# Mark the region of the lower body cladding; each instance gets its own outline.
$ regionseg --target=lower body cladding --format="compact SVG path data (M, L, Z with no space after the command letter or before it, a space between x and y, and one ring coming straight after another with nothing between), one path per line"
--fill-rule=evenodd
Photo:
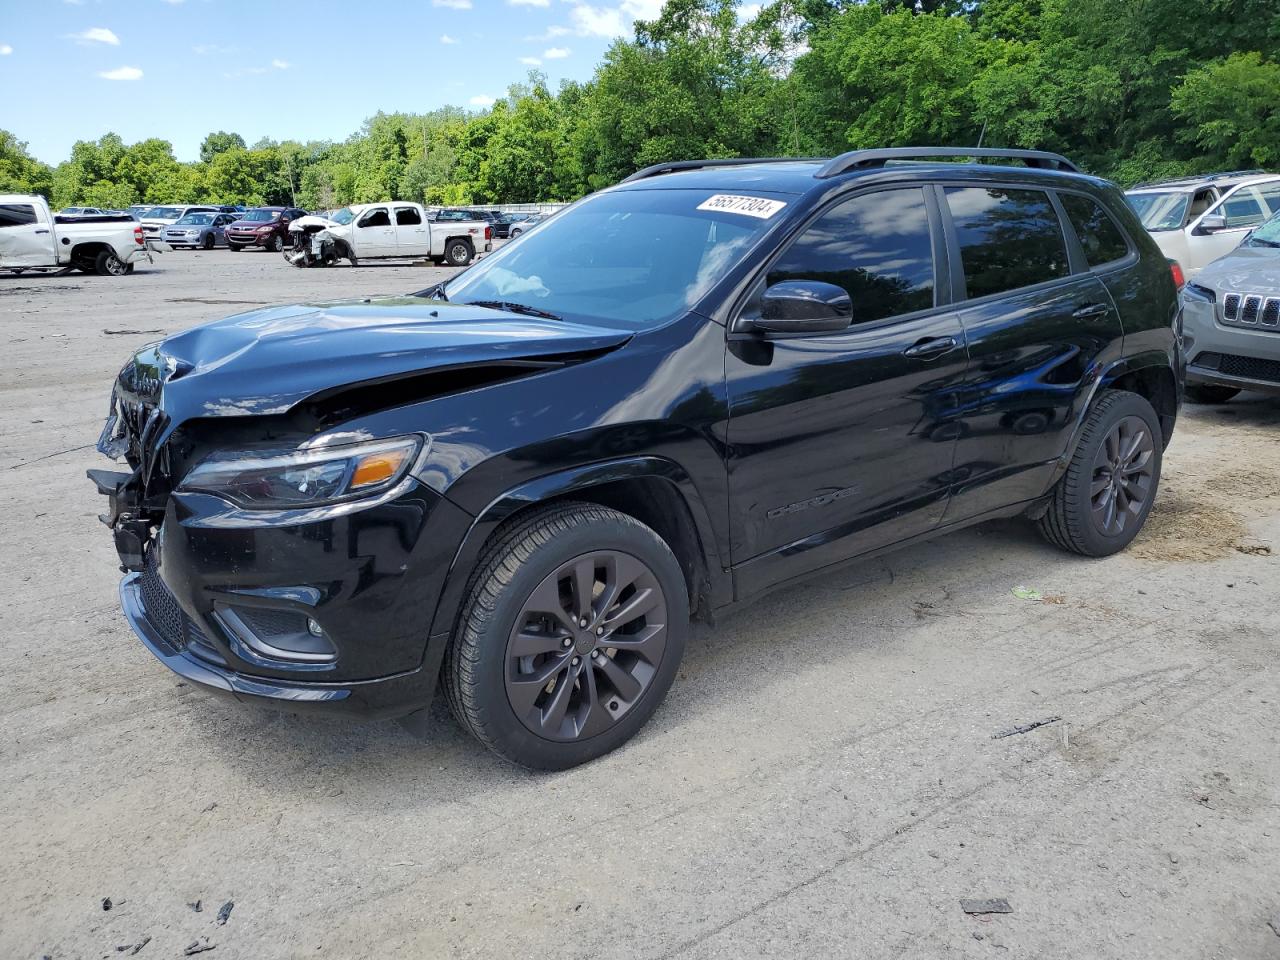
M273 512L254 525L221 526L213 497L174 494L155 537L145 548L143 570L127 575L120 587L122 610L136 634L157 658L185 680L218 694L288 710L312 710L375 719L403 715L426 706L433 695L447 634L427 643L436 602L457 546L471 524L470 516L439 495L415 483L396 499L332 518L290 521L285 511Z
M1183 324L1188 386L1194 387L1203 385L1280 394L1280 300L1275 310L1264 309L1273 301L1262 301L1256 310L1246 299L1233 294L1219 295L1220 302L1213 302L1195 295L1185 295ZM1218 312L1228 310L1233 314L1230 319Z

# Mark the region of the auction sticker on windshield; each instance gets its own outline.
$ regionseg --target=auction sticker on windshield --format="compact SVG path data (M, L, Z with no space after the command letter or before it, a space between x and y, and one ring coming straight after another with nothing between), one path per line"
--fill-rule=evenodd
M786 206L786 202L782 201L749 196L719 195L712 196L697 206L699 210L735 213L762 219L769 219Z

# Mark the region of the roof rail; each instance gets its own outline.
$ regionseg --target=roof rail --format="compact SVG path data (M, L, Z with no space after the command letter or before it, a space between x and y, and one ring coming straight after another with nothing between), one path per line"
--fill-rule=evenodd
M1195 174L1142 182L1134 185L1131 189L1167 184L1193 183L1239 177L1266 175L1269 172L1261 169L1243 169L1244 170L1210 172L1202 174Z
M620 183L627 183L669 173L713 167L735 166L768 163L793 162L824 162L828 158L822 157L772 157L768 158L732 158L674 161L652 165L638 171L623 179Z
M903 147L893 148L853 150L840 155L828 161L815 175L819 178L828 178L857 169L884 166L893 161L929 160L956 157L1022 160L1027 166L1076 173L1081 172L1075 164L1058 154L1034 150L958 147Z

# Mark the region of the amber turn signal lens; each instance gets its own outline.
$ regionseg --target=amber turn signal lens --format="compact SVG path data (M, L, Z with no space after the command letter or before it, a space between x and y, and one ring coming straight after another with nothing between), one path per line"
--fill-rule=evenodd
M367 455L357 462L350 485L351 490L384 482L398 473L408 455L405 451L391 451Z

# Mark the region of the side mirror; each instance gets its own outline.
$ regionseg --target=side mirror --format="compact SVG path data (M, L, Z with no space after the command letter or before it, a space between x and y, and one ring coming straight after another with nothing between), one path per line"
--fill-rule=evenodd
M1196 232L1208 234L1227 229L1228 225L1225 215L1221 213L1212 213L1204 215L1198 224Z
M850 326L852 318L852 301L847 291L840 286L820 281L790 280L781 282L767 288L762 297L761 316L753 321L753 327L766 332L783 334L840 331Z

